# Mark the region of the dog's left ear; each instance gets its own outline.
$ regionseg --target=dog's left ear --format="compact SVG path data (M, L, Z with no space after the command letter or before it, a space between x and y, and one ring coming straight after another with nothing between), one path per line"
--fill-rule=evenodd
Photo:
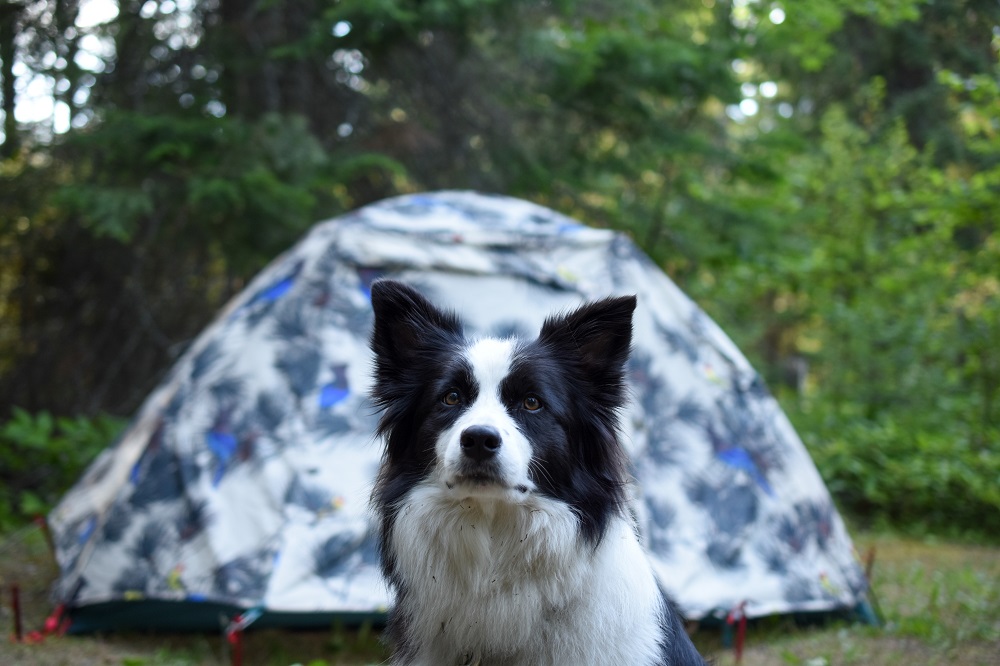
M608 374L619 376L630 352L632 333L632 317L637 301L635 296L612 297L586 304L566 315L547 319L542 327L539 340L544 343L558 345L565 349L576 350L586 372L595 373L593 378L608 381Z

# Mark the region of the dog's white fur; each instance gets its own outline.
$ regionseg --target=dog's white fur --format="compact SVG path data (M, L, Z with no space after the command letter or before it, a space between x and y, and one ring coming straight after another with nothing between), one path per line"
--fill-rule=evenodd
M483 653L492 655L491 666L540 664L630 666L659 663L661 599L656 581L632 527L623 517L615 517L597 549L580 541L577 519L564 503L533 496L514 506L501 500L457 499L455 494L430 481L413 489L396 521L392 537L397 553L398 572L409 584L410 635L420 647L410 664L423 666L477 663ZM448 650L454 644L465 646L459 655Z

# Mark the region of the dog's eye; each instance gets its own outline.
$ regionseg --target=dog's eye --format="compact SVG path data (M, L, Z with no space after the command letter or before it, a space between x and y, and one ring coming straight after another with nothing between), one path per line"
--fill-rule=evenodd
M461 397L457 390L449 390L442 398L442 402L449 406L453 406L457 405L461 401Z
M529 411L536 411L542 408L542 404L539 398L530 394L529 396L525 397L522 404L525 409Z

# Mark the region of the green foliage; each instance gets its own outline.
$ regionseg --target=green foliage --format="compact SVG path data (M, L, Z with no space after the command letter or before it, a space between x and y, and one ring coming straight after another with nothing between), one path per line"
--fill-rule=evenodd
M134 234L141 220L154 212L154 202L148 193L120 188L70 184L60 190L57 199L71 211L80 213L83 221L96 236L108 236L120 242L127 242Z
M239 271L257 266L287 246L313 221L319 199L324 197L327 156L301 119L266 115L252 124L242 120L124 113L116 113L93 132L71 135L62 148L79 177L56 191L54 201L68 215L77 217L96 236L108 235L121 242L135 242L137 235L152 232L175 244L178 252L191 243L210 248Z
M919 19L921 7L927 0L894 0L875 2L867 0L801 0L793 5L789 3L784 5L783 21L778 25L771 25L768 15L776 5L769 3L738 3L734 10L738 22L745 25L759 25L767 49L771 49L794 61L807 72L818 72L837 54L838 46L835 38L844 25L845 21L871 19L873 24L884 28Z
M99 452L112 443L124 426L124 421L106 416L91 418L54 417L45 410L34 414L15 408L10 419L0 425L0 531L47 512Z
M1000 296L993 210L994 171L935 165L931 151L920 152L912 145L903 121L877 129L856 124L841 107L833 106L820 118L817 140L808 152L788 153L790 171L780 188L765 184L773 208L786 214L776 225L771 247L758 246L763 255L717 277L704 290L711 308L730 306L720 318L736 322L735 331L781 392L781 359L798 358L810 371L796 393L784 392L785 403L839 504L865 520L882 520L926 530L996 534L1000 509L1000 429L998 397L1000 354L992 342L1000 338ZM863 93L872 112L882 106L883 83L876 79Z
M841 504L863 514L941 528L975 528L977 513L994 510L1000 410L1000 148L996 2L803 0L799 3L563 0L545 3L490 0L194 1L186 11L165 3L130 7L105 27L68 29L67 4L41 2L63 12L14 12L2 20L4 53L16 46L23 67L51 79L74 115L74 129L54 138L43 126L21 127L0 164L0 401L40 413L128 413L220 304L315 221L385 196L418 189L471 188L521 196L629 234L733 335L784 401ZM86 73L65 57L98 32L107 43L107 66ZM738 111L740 101L754 102L757 113Z
M970 433L965 428L955 427L952 432L936 432L901 425L890 419L872 423L856 415L814 413L798 420L813 458L840 506L865 523L904 525L911 531L994 538L1000 528L1000 452L982 447L969 440ZM999 430L992 437L1000 437Z

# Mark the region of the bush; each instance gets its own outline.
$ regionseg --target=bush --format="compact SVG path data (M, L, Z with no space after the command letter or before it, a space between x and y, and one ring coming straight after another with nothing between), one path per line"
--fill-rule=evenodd
M978 444L981 436L957 428L953 431L932 431L904 426L890 419L874 422L856 418L827 418L820 420L811 415L806 419L814 423L800 427L807 445L822 475L840 507L863 523L888 523L905 530L954 535L973 535L995 539L1000 530L1000 453L987 445ZM1000 433L995 433L991 440L1000 441Z
M113 442L123 428L124 420L103 415L95 417L57 418L45 411L34 414L15 407L9 420L0 427L0 530L9 529L47 512L77 478L88 463L103 449Z

